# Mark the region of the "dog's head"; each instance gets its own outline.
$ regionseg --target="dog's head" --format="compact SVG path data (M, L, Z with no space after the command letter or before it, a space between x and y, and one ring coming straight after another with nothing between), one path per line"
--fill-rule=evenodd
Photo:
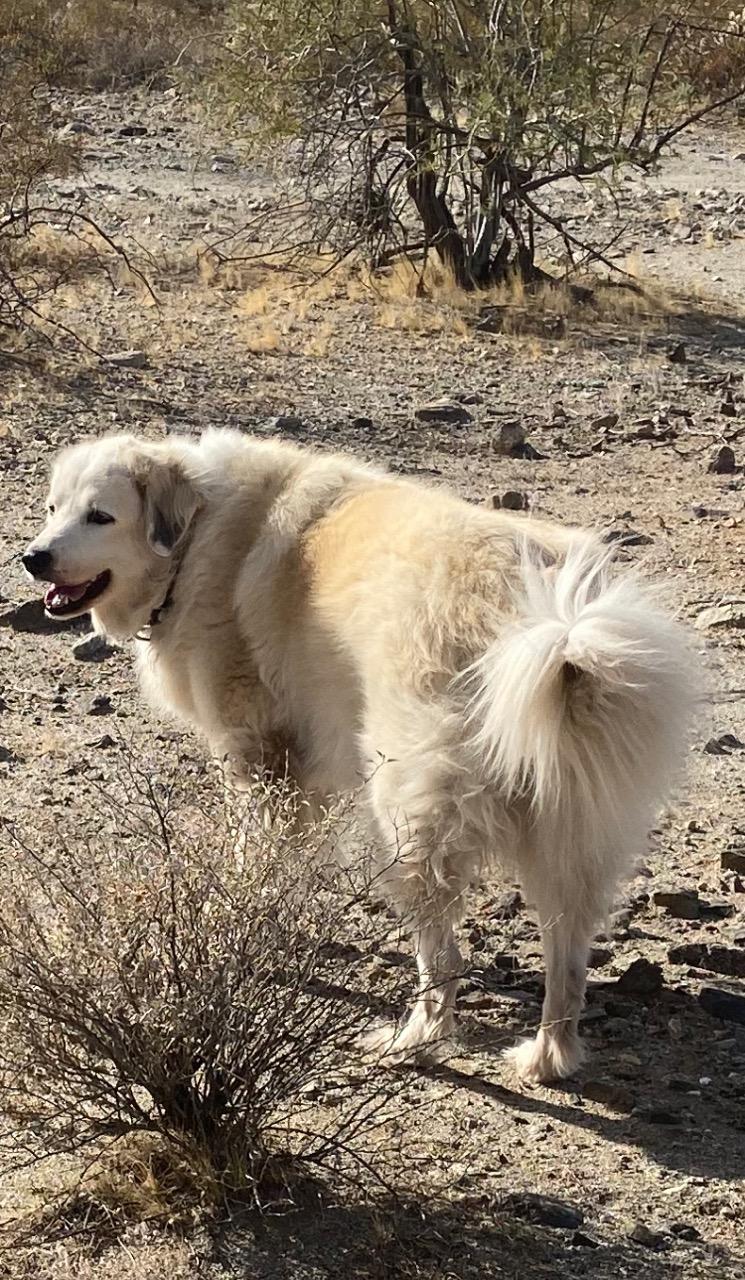
M43 600L48 617L67 619L91 611L101 630L120 635L137 631L143 622L142 613L152 608L161 586L170 577L172 557L177 553L200 505L200 494L188 471L184 453L168 443L151 444L124 436L114 436L74 446L58 456L53 468L47 504L47 525L21 556L28 575L36 581L49 584Z

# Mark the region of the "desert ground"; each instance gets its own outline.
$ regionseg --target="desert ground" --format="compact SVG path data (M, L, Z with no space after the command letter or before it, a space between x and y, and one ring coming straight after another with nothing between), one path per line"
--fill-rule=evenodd
M512 298L513 332L474 322L472 301L412 298L401 279L371 285L344 273L302 280L246 262L218 271L196 251L234 234L274 199L271 176L244 163L238 140L214 131L172 90L56 95L57 123L81 134L84 162L81 177L50 183L50 197L78 201L142 263L155 297L122 274L109 283L82 258L72 281L50 303L55 316L88 345L59 332L42 368L0 360L0 820L40 810L91 815L100 782L115 773L123 740L139 734L155 758L198 764L204 747L190 732L156 718L138 696L127 650L85 645L86 626L47 622L17 557L42 522L49 464L60 445L118 428L154 437L220 426L354 453L429 484L448 484L473 502L491 502L511 490L534 514L604 528L623 541L621 555L660 577L691 631L705 670L706 695L679 793L660 821L593 959L584 1025L589 1057L580 1075L560 1088L518 1085L500 1051L538 1020L541 961L536 927L509 883L494 883L473 896L461 938L470 974L462 984L459 1046L438 1069L409 1069L402 1094L415 1100L405 1203L388 1211L345 1203L268 1218L250 1214L188 1233L135 1223L127 1236L91 1254L73 1238L32 1249L9 1244L0 1262L0 1275L280 1279L517 1276L680 1278L745 1276L745 487L745 126L731 119L690 134L656 174L625 180L621 218L600 189L560 192L576 227L606 227L618 262L656 290L657 303L552 315ZM13 1223L62 1174L54 1163L0 1184L0 1220ZM531 448L506 457L497 445L506 424L520 425ZM380 957L360 960L359 987L375 993ZM525 1196L553 1197L565 1207L558 1219ZM740 1006L703 994L711 989L740 996ZM239 253L251 253L250 237L237 237ZM389 963L411 965L405 950Z

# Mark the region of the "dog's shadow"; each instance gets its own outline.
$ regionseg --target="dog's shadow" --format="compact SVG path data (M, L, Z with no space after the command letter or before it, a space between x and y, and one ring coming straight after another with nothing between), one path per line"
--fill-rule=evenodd
M615 1145L640 1147L661 1166L682 1173L737 1182L745 1172L745 1115L743 1111L744 1080L731 1077L730 1053L743 1033L730 1023L732 1036L722 1041L719 1053L712 1052L716 1032L726 1035L727 1024L715 1022L687 991L667 987L651 998L633 998L619 992L616 982L590 981L583 1028L589 1058L578 1077L554 1086L533 1088L520 1083L502 1053L524 1037L534 1035L540 1019L542 988L541 974L481 970L480 979L490 979L483 987L467 982L459 1003L457 1040L442 1051L436 1064L409 1063L405 1069L492 1100L506 1111L528 1120L542 1117L596 1134ZM402 1013L401 1000L354 988L347 982L321 984L324 995L353 1004L373 1019ZM478 994L488 996L489 1009L478 1008ZM499 986L499 974L508 981Z
M499 1009L485 1019L464 1010L460 1017L460 1047L448 1060L425 1069L429 1076L493 1100L516 1115L530 1118L540 1116L596 1134L615 1144L641 1147L658 1164L675 1172L735 1182L745 1177L745 1080L731 1072L731 1055L740 1037L745 1052L745 1038L736 1026L715 1022L685 990L665 988L654 1000L623 1000L624 1020L615 1011L617 1000L614 983L596 983L589 988L584 1040L589 1052L585 1066L576 1078L548 1087L529 1087L518 1082L508 1063L501 1060L503 1052L523 1036L536 1034L540 1003L524 999L524 992L504 1017ZM722 1037L719 1051L712 1052L717 1030Z

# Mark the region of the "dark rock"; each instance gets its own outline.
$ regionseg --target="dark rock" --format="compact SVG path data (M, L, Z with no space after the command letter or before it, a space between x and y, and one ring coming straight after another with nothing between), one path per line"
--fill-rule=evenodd
M634 1110L635 1100L633 1094L622 1086L600 1079L592 1079L583 1083L581 1090L582 1097L602 1104L614 1111L624 1114L629 1114Z
M674 1092L681 1093L699 1093L699 1088L698 1081L689 1077L674 1075L667 1078L666 1083L667 1088Z
M583 1232L578 1230L572 1234L571 1244L576 1247L581 1247L595 1249L600 1248L600 1242Z
M373 430L375 425L373 419L362 416L353 418L351 422L351 427L356 430L369 431Z
M79 661L101 662L113 655L117 650L117 646L111 644L103 636L93 632L76 642L72 648L73 657Z
M669 1233L675 1237L682 1240L692 1242L701 1240L701 1233L691 1224L681 1222L671 1223L668 1229Z
M625 547L648 545L653 542L653 536L631 530L617 529L610 529L603 535L603 539L606 543L617 542L620 546Z
M738 873L745 874L745 848L729 848L721 852L720 859L720 866L723 871L732 871Z
M610 413L593 420L590 425L592 429L599 431L606 431L615 427L619 421L619 415L616 413Z
M720 920L725 919L733 915L736 909L734 904L730 901L722 900L709 901L701 900L700 905L700 915L702 920Z
M718 737L709 739L704 747L704 752L708 754L717 755L728 755L737 750L745 749L745 744L732 733L724 733Z
M587 963L589 969L598 969L604 967L613 958L613 951L609 948L598 946L593 946L590 950Z
M616 984L616 989L623 995L645 999L656 996L663 990L664 980L662 970L659 965L644 958L636 958L619 978Z
M98 739L87 742L86 746L90 748L96 748L106 750L113 748L117 745L116 741L110 734L104 734Z
M694 890L660 891L652 893L652 901L654 905L663 909L669 915L675 918L692 920L700 918L700 905L698 893Z
M584 1216L580 1210L559 1200L550 1197L528 1192L516 1192L505 1196L500 1203L501 1209L522 1220L547 1227L577 1229L583 1224Z
M492 447L501 454L507 456L520 456L519 451L525 446L525 432L523 426L517 421L508 421L500 425L492 438Z
M92 700L87 712L88 715L99 716L112 714L114 708L112 704L111 699L108 695L96 695Z
M13 764L19 762L19 758L10 748L0 744L0 764L5 763Z
M721 415L733 418L737 416L737 409L733 398L730 396L723 401L720 405L720 413Z
M111 352L104 355L105 362L118 368L144 369L148 367L149 363L147 355L144 351L132 349L119 352Z
M738 948L721 945L700 943L691 943L671 947L668 952L668 959L675 964L684 964L729 976L745 977L745 952Z
M133 123L122 126L118 131L118 137L141 137L148 135L148 129L146 125Z
M680 1111L659 1106L652 1106L652 1107L636 1110L635 1113L640 1118L650 1124L661 1126L675 1126L681 1124L681 1116Z
M706 1013L723 1020L741 1025L745 1025L745 997L731 992L711 987L703 987L698 995L699 1003Z
M668 353L668 358L671 363L678 364L685 364L687 361L687 354L685 345L682 343L677 343Z
M529 502L527 494L517 491L508 490L502 495L493 495L492 500L493 508L514 511L523 511L528 509Z
M273 430L287 435L296 436L301 436L305 434L306 430L306 424L302 419L294 415L278 415L270 425Z
M666 1236L662 1233L654 1231L649 1228L643 1222L637 1222L633 1228L629 1233L629 1239L633 1242L638 1244L644 1247L657 1250L663 1248L667 1242Z
M532 461L543 460L545 455L541 454L529 441L525 441L520 445L516 446L510 451L510 456Z
M443 423L457 425L467 424L473 422L473 416L462 404L444 400L420 406L414 410L414 418L419 421L431 423Z
M707 468L709 473L720 474L733 474L736 470L736 461L734 451L729 445L722 445L716 450L711 459Z

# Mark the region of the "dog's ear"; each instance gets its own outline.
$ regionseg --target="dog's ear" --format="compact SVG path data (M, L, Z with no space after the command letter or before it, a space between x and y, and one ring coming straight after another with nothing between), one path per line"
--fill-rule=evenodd
M139 474L138 483L142 493L147 542L157 555L167 557L180 545L201 503L200 496L192 480L178 461L152 459L144 472Z

